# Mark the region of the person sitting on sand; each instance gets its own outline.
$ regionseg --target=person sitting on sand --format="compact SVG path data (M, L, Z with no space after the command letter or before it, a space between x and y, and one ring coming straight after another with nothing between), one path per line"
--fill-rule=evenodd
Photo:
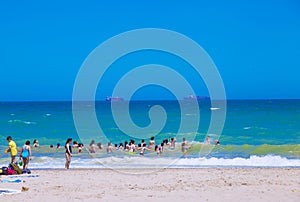
M190 150L190 146L188 145L188 141L184 138L183 137L183 141L181 145L182 152L185 156L188 150L189 148Z
M113 147L111 142L108 142L107 151L107 153L112 153L113 151Z
M36 138L33 142L33 147L36 147L34 148L39 147L39 143L37 139Z
M56 149L60 149L61 146L60 143L57 143Z
M215 140L214 143L215 141L215 145L219 145L220 144L219 140Z
M20 153L20 160L22 159L23 163L23 167L24 171L26 169L28 169L29 160L31 160L32 153L30 145L30 141L28 140L26 141L24 146L22 146Z
M9 136L6 138L8 142L8 148L9 149L5 150L5 154L6 153L10 152L11 158L11 163L15 163L15 158L17 154L17 148L16 144L13 140L11 136Z

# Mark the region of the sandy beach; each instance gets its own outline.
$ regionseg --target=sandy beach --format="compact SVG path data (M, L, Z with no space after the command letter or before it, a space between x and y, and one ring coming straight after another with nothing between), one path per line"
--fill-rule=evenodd
M19 194L9 195L0 195L0 201L97 201L185 201L251 201L291 201L295 202L300 200L300 169L296 168L200 168L195 169L165 169L146 174L126 174L126 170L118 171L107 169L81 169L59 170L36 170L32 171L32 175L40 175L37 177L28 177L24 174L14 178L7 176L1 176L1 180L9 179L7 180L23 179L22 183L1 183L0 188L13 189L21 190L23 186L30 189ZM150 170L137 170L138 173Z

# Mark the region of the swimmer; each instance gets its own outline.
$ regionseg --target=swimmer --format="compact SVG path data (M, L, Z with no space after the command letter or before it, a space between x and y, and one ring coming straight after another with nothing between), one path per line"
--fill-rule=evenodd
M181 145L182 152L185 156L189 148L190 150L191 146L188 145L188 142L184 137Z
M108 142L107 149L107 153L112 153L113 151L113 147L111 142Z

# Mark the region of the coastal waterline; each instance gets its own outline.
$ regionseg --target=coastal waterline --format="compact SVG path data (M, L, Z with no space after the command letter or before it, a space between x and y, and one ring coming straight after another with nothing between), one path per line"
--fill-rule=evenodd
M148 110L151 106L160 105L164 107L168 116L166 124L162 131L155 138L157 144L166 138L177 136L177 143L181 142L182 137L186 137L192 144L192 148L184 158L182 159L179 144L176 151L165 150L164 156L157 157L155 153L147 153L142 158L145 165L155 164L163 158L165 162L172 161L165 159L180 158L177 167L186 166L190 167L234 164L237 159L247 160L244 164L263 166L263 163L256 163L261 160L266 166L279 159L283 161L294 161L285 164L289 166L300 166L299 159L300 128L299 124L300 118L300 100L229 100L227 104L227 115L224 130L219 140L221 144L214 148L213 141L218 137L210 133L212 145L204 145L207 130L209 125L211 110L209 101L201 101L199 105L200 111L200 117L199 130L195 133L187 133L177 134L181 116L193 116L193 114L181 114L179 105L177 101L134 101L130 103L130 114L133 121L142 128L149 124ZM12 135L19 148L28 140L38 139L42 148L33 150L35 159L31 162L31 166L39 167L46 161L64 161L63 149L59 150L51 150L48 145L59 143L64 146L66 138L70 137L80 142L84 142L86 148L91 138L106 145L107 139L115 145L133 138L128 136L118 129L111 114L110 103L106 102L96 102L96 110L99 123L106 136L96 135L89 131L91 135L90 139L79 139L73 122L71 102L1 102L0 107L0 142L2 152L6 148L6 136ZM96 155L99 160L95 162L94 166L101 166L100 162L116 161L118 165L123 163L127 165L139 158L138 154L134 155L129 155L123 152L115 152L110 156L103 151ZM85 150L83 154L75 155L74 162L78 161L77 167L86 165L92 159ZM199 150L203 148L212 147L212 151L206 158L199 163ZM9 155L1 152L1 165L7 159ZM275 160L268 163L265 158ZM138 144L141 139L134 138Z

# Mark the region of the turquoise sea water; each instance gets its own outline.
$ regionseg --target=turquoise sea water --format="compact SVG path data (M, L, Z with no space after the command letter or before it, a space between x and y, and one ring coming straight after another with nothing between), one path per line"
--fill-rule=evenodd
M73 167L92 167L115 166L134 167L157 166L190 167L231 166L300 166L300 100L228 100L227 105L227 114L224 129L220 137L216 134L210 134L212 144L208 145L204 144L212 112L209 100L199 102L200 114L199 130L195 133L185 133L177 134L181 116L192 116L193 114L181 114L178 101L130 101L130 114L133 121L140 127L146 127L150 122L148 111L153 105L162 105L168 115L165 127L155 137L156 143L160 143L163 139L176 136L178 145L175 150L164 149L163 156L158 156L154 153L148 152L142 157L137 154L131 154L121 151L116 151L109 155L103 150L98 152L91 157L86 150L81 154L76 154L76 149L73 150L75 154L72 163ZM96 111L99 124L106 136L99 135L92 129L87 129L83 138L78 136L73 120L71 102L0 102L0 152L0 165L6 165L9 160L9 156L3 152L7 146L6 136L11 135L16 142L19 148L28 140L38 139L41 147L33 149L33 159L29 166L36 168L59 168L64 166L64 149L50 149L49 145L59 143L63 146L68 136L87 146L92 139L106 146L108 140L114 144L135 139L138 144L142 139L135 137L131 137L119 130L112 116L110 102L96 102ZM180 144L182 137L186 137L192 146L185 157L181 157ZM199 151L212 150L206 157L199 156ZM215 139L219 139L220 145L215 146L213 143ZM121 105L119 113L123 113ZM144 134L148 137L154 134ZM86 107L91 107L87 102ZM146 143L150 139L146 138Z

